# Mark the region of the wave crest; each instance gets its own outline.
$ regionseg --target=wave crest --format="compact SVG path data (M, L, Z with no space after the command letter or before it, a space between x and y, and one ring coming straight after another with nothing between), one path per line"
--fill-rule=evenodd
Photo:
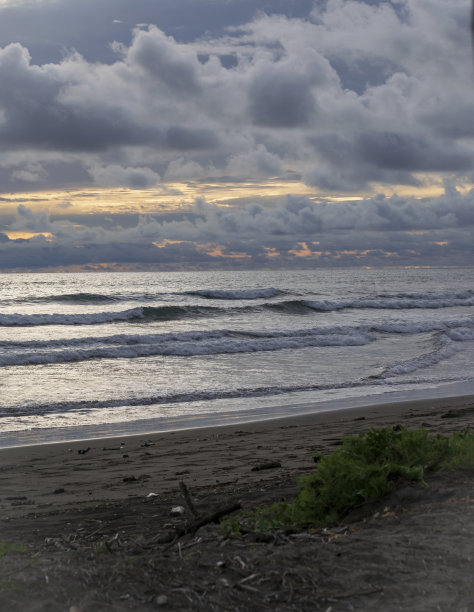
M188 295L191 295L209 299L232 300L243 300L266 299L282 295L284 292L275 288L263 288L261 289L237 290L199 290L184 292Z

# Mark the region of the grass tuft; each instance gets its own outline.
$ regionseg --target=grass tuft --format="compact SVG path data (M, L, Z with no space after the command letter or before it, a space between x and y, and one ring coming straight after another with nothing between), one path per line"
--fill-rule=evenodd
M16 543L12 543L4 541L0 541L0 558L12 553L25 553L27 550L25 546L21 544Z

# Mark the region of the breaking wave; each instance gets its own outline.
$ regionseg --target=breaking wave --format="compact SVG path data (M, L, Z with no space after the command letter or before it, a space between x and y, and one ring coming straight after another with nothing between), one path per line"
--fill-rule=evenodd
M107 337L85 338L15 343L0 342L0 366L16 366L74 362L97 359L134 358L153 356L189 356L261 352L310 347L345 346L360 346L373 342L374 336L370 332L350 328L335 330L298 330L274 332L249 333L226 330L169 333L165 334L121 335Z
M64 314L57 313L47 314L0 314L0 326L29 326L52 325L88 325L106 323L120 321L129 321L135 319L143 319L146 308L138 307L121 311L116 311L94 313Z
M413 309L434 309L463 306L474 306L474 292L468 289L467 291L454 293L420 293L388 295L370 296L348 300L327 300L315 301L311 300L304 303L309 307L317 311L325 312L347 309L384 309L388 310Z
M90 325L128 321L162 321L189 318L215 316L221 313L223 309L213 307L186 305L168 305L166 306L156 306L138 307L121 311L109 311L93 313L63 314L57 313L47 314L0 314L0 326L8 327L13 326L71 325Z
M13 342L9 341L0 341L0 367L75 362L102 359L133 358L153 356L191 356L263 352L312 347L326 347L363 346L376 341L380 334L409 334L434 333L434 349L429 353L399 364L394 364L379 375L385 378L414 371L450 357L455 353L460 342L474 340L474 322L471 318L454 321L431 321L404 323L385 323L355 326L339 326L303 329L247 332L225 329L146 334L122 334L76 338Z

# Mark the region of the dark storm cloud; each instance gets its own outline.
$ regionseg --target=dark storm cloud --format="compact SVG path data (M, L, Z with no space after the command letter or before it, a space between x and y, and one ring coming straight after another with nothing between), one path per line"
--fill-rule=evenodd
M266 71L255 76L250 86L249 92L250 104L250 111L253 121L258 125L269 127L291 128L308 124L315 109L315 103L307 76L303 74L298 74L292 71L283 71L276 68L270 71Z
M111 147L147 145L176 150L210 149L217 145L217 137L211 130L204 128L177 126L153 126L134 116L125 96L120 100L103 100L88 104L79 99L68 101L61 100L61 92L71 84L71 79L81 78L81 73L87 66L79 59L73 59L62 70L48 66L40 68L31 64L28 52L18 44L12 44L0 51L0 106L4 114L4 120L0 124L0 138L3 143L12 147L33 148L66 151L103 151ZM103 93L107 98L107 89Z
M218 143L218 139L216 135L211 129L187 128L179 126L170 126L165 133L164 143L168 148L180 151L203 149L212 149L216 147Z
M26 46L10 41L0 52L0 159L0 167L10 173L5 186L23 182L29 186L54 183L53 165L67 155L70 166L81 164L90 177L102 176L99 185L106 186L103 168L112 168L114 186L122 174L124 186L152 184L158 175L182 179L227 176L244 179L299 172L310 184L321 188L347 191L371 188L371 183L421 184L417 173L470 173L473 150L469 135L470 98L471 60L467 23L463 29L462 17L468 15L468 0L380 3L343 0L316 3L290 2L193 0L117 2L94 3L94 21L101 22L103 46L116 39L109 52L114 61L103 61L100 54L91 59L93 44L83 56L71 52L50 63L39 65L32 60ZM38 16L38 27L45 15L74 21L85 46L89 39L81 23L90 24L89 1L61 0L21 4L0 10L6 21L20 15ZM177 36L177 6L186 24L204 23L212 11L211 27L189 36ZM117 22L127 23L128 39L116 35ZM158 24L132 28L138 22ZM220 61L220 57L234 57L233 62ZM24 157L14 156L15 151L23 151Z
M157 80L162 84L178 94L185 95L197 94L200 90L199 75L200 64L196 54L181 47L171 44L169 38L160 30L153 28L137 37L128 55L131 63L144 68L151 78Z
M431 141L424 137L412 134L388 132L370 133L360 134L355 138L354 149L355 159L363 161L378 168L416 172L417 171L464 171L472 168L473 162L472 153L468 150L455 145L449 142Z
M413 174L417 172L455 172L466 173L472 169L474 158L471 150L465 146L449 140L430 138L419 134L381 131L377 132L368 131L347 136L335 133L318 135L308 139L323 162L328 163L333 169L332 174L318 168L307 174L307 181L311 184L320 185L332 190L356 188L367 188L370 181L415 185L419 184Z
M91 105L86 108L75 107L60 102L60 91L68 83L57 67L47 66L43 68L31 65L29 53L16 42L0 51L0 107L4 114L4 120L0 124L0 140L9 146L66 150L93 151L102 150L110 146L124 144L144 144L160 138L160 134L151 126L140 125L127 115L127 110L113 103L98 105ZM73 74L75 66L80 71L81 65L72 61L68 68Z

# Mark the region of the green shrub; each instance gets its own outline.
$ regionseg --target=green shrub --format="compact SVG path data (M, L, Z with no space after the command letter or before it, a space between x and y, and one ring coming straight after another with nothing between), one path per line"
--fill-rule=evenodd
M379 500L387 495L404 481L423 481L426 470L443 469L460 469L474 466L474 435L465 430L448 438L438 435L430 437L426 429L409 430L398 426L397 428L375 429L361 436L348 436L344 438L340 447L330 455L319 458L315 473L299 478L300 491L294 500L277 504L229 519L226 523L226 528L229 533L244 527L262 532L274 528L335 524L351 511L368 502Z

